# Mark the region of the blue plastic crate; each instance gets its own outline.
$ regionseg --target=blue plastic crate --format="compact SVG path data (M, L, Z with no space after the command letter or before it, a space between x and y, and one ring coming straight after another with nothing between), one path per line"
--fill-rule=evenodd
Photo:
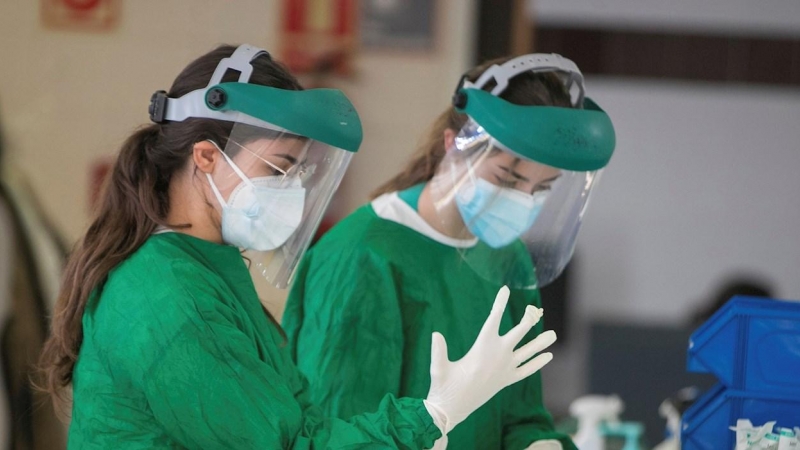
M729 430L729 426L735 426L738 419L745 418L750 420L756 427L774 419L779 427L790 427L800 425L800 397L793 398L776 393L756 393L726 388L723 384L718 384L698 399L682 416L682 429L681 434L682 450L710 450L733 449L735 445L735 432Z
M690 338L687 366L689 371L714 374L723 385L734 389L752 392L773 392L800 398L800 302L738 296L732 299L696 331Z

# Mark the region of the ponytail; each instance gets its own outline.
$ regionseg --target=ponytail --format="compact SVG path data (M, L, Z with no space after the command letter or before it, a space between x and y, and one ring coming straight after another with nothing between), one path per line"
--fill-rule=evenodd
M421 183L425 183L432 179L445 155L446 151L444 144L444 132L448 129L456 131L460 129L466 121L467 116L459 113L452 107L443 113L434 121L426 135L425 139L416 151L402 171L380 186L369 195L372 200L384 194L404 190Z
M161 128L157 125L151 125L138 130L124 143L105 187L97 213L86 234L73 251L66 265L51 328L51 335L45 344L40 359L40 365L43 369L41 387L60 401L63 388L69 385L82 341L83 333L81 322L92 290L101 289L110 271L139 248L165 216L165 197L152 193L165 192L158 189L159 179L158 168L148 161L148 155L158 138Z
M40 357L39 379L35 383L36 387L51 394L57 407L65 403L64 390L71 384L74 369L83 339L82 318L93 293L100 294L110 272L143 245L158 226L173 228L189 228L191 224L166 224L170 205L170 184L174 175L188 166L194 144L206 140L225 143L234 125L230 122L208 119L190 118L180 122L169 122L140 128L124 142L114 165L111 175L104 186L99 206L87 232L74 249L66 265L52 321L51 332ZM178 98L207 85L221 60L232 55L236 47L223 45L190 63L178 76L167 95L172 98ZM294 90L302 89L298 82L284 67L267 56L260 56L250 62L255 67L248 83ZM238 73L230 71L221 78L223 82L238 80Z

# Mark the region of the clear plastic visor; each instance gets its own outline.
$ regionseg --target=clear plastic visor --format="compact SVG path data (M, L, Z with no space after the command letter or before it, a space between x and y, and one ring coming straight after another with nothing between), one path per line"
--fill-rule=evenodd
M348 166L352 153L306 137L287 132L236 122L227 141L217 145L224 155L224 161L216 166L209 179L221 210L221 226L223 241L243 249L252 269L277 288L288 287L296 267L309 244Z
M597 178L597 171L581 172L565 170L525 158L501 145L473 121L469 120L456 137L453 145L448 150L435 177L431 181L431 196L444 234L461 239L474 239L474 244L458 249L459 254L476 273L489 281L520 289L540 287L549 283L561 273L571 257L589 195Z

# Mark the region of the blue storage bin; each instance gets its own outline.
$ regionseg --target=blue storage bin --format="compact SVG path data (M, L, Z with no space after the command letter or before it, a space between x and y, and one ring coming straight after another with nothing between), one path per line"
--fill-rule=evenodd
M693 334L690 340L687 358L688 371L713 373L722 384L730 388L752 392L772 392L800 398L800 302L737 296L730 300ZM800 425L800 421L793 424Z
M727 388L723 384L718 384L698 399L682 416L682 429L681 434L682 450L708 450L733 449L735 445L735 431L728 430L730 426L735 426L738 419L750 419L754 426L760 426L769 421L778 420L777 427L790 427L800 425L800 397L793 398L777 393L755 393Z

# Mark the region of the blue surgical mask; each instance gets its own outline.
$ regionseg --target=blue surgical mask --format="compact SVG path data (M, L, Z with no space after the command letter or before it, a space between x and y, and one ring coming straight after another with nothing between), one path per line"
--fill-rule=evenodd
M288 180L283 176L271 176L248 179L226 154L222 153L242 181L233 191L227 203L217 188L210 174L206 174L211 187L222 208L222 237L224 242L247 250L266 251L273 250L284 244L300 225L304 209L305 191L297 177Z
M532 226L540 212L548 196L548 191L539 191L532 195L513 189L497 186L481 178L473 178L473 183L468 183L461 187L455 197L457 206L466 225L473 235L493 248L504 247L517 239Z

